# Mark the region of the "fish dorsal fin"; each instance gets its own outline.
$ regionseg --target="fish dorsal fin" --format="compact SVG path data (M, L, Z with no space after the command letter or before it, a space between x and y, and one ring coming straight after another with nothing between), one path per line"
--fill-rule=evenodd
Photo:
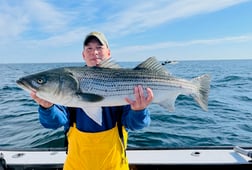
M121 66L115 62L115 61L110 58L109 59L103 60L100 64L99 62L99 67L106 68L121 68Z
M167 69L161 65L161 63L154 57L150 57L135 67L134 70L145 69L155 71L155 72L164 74L171 75Z

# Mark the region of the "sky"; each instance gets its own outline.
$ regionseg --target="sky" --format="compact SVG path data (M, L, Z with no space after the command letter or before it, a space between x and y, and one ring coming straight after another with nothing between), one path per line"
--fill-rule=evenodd
M200 60L245 59L252 59L252 0L157 0L153 1L139 0L120 1L116 0L97 1L97 0L24 0L0 0L0 63L42 63L65 62L83 62L82 57L83 41L86 35L92 31L99 31L104 33L108 39L112 57L117 61L141 61L151 56L155 56L159 60Z

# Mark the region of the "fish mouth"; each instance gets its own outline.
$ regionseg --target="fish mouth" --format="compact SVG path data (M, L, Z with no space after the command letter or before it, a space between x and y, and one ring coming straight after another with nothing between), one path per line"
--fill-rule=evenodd
M32 88L29 84L30 83L27 83L24 79L20 79L16 81L17 85L23 89L29 92L33 92L31 91L36 92L36 89Z

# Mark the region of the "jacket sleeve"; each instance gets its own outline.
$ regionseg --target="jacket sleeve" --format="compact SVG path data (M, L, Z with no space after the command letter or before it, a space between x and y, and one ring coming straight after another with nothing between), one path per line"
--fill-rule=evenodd
M129 105L124 107L122 117L122 123L125 127L126 129L133 130L139 130L144 128L145 127L149 126L151 121L149 110L146 108L142 110L137 111L131 110Z
M56 129L63 126L66 128L64 129L68 128L68 110L66 107L57 105L53 105L52 107L46 109L40 106L39 107L38 111L39 113L39 118L40 122L45 128Z

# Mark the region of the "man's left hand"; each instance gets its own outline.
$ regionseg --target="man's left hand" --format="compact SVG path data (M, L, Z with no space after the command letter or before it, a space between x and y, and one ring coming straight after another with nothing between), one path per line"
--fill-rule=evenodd
M146 88L147 96L144 95L144 91L142 86L141 85L137 85L139 86L134 87L135 100L132 100L128 98L125 98L126 101L131 105L131 109L134 110L142 110L146 108L152 101L154 97L152 90L150 88Z

